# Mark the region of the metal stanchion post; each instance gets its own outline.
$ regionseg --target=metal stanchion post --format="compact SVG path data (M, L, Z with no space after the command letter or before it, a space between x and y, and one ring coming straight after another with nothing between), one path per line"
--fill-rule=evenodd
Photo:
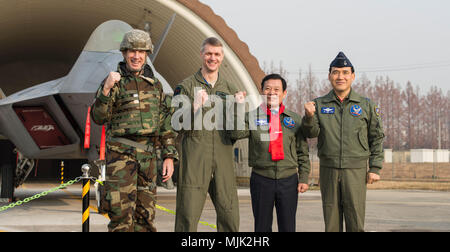
M60 172L61 176L61 185L64 184L64 161L61 161L61 174Z
M82 177L83 184L82 191L82 232L89 232L89 206L90 202L89 198L90 182L89 173L90 169L90 165L88 164L84 164L81 169L83 174Z

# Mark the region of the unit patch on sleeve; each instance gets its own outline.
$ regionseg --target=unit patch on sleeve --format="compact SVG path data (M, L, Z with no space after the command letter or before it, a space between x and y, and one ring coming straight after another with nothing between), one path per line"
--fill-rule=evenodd
M375 109L375 114L379 117L381 113L380 108L377 106L376 105L374 111Z

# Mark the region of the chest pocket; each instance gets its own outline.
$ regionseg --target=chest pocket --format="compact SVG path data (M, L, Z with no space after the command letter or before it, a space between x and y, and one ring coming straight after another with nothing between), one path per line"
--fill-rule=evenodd
M159 125L160 117L159 118L160 110L160 105L161 95L159 90L151 90L147 91L140 91L139 94L140 106L139 108L141 112L142 121L144 129L147 129L153 132L157 130Z
M141 123L139 107L139 101L138 92L135 90L129 90L123 91L118 95L113 111L111 123L111 127L113 131L119 131L123 129L140 127Z
M138 81L134 83L129 83L126 87L129 89L122 89L117 97L111 121L111 129L114 135L118 136L129 135L146 135L158 132L160 119L159 116L161 94L158 89L144 81Z

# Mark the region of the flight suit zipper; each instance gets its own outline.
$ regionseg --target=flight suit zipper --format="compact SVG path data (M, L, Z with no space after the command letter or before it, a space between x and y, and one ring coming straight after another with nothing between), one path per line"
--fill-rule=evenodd
M212 156L213 160L215 156L215 151L214 138L215 134L214 133L215 129L213 129L210 135L211 139L212 147ZM206 84L205 87L206 93L207 91L208 96L211 96L213 92L213 89L211 85L207 82L205 78L203 78ZM213 164L211 174L211 179L214 179L215 167ZM204 115L203 111L202 112L202 117L205 116ZM201 109L203 110L203 109L203 105ZM203 122L203 118L202 119L202 123Z
M340 104L340 114L341 118L340 127L340 149L339 168L342 168L342 164L343 150L343 112L345 104L344 103L345 101Z

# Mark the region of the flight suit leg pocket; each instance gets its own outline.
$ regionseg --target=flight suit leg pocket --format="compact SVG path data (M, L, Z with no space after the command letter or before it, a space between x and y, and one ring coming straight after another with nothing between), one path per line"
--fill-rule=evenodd
M122 204L121 206L120 193L119 185L118 181L111 180L103 182L105 183L105 190L104 197L101 198L100 211L103 212L111 214L117 216L121 214Z

